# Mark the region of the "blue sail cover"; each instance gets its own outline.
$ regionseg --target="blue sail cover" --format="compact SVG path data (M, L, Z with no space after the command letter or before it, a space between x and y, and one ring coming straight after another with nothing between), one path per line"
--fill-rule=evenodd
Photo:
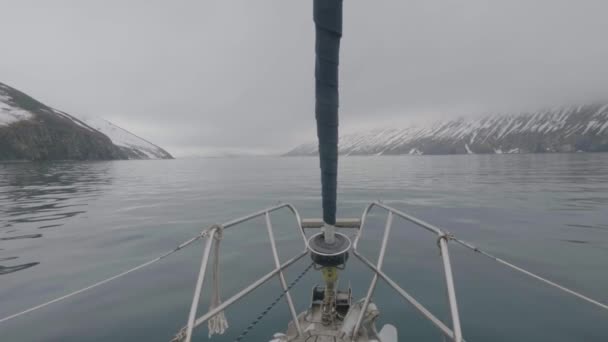
M315 112L316 116L321 174L323 215L324 223L334 225L336 220L337 179L338 147L338 110L339 104L338 81L339 50L342 33L342 0L314 0L313 8L316 33L316 58L315 62L316 96Z

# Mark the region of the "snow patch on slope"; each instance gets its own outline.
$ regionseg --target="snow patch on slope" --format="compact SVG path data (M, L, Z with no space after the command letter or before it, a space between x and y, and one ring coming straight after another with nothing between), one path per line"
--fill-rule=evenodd
M28 111L19 108L12 105L9 97L0 93L0 126L7 126L11 124L19 121L32 119L34 115Z
M575 145L584 146L591 151L605 148L604 136L608 138L608 104L595 105L566 106L527 112L508 114L497 114L480 117L468 117L433 123L427 125L398 128L379 129L340 136L339 143L339 153L343 155L370 155L415 154L419 152L427 154L482 153L493 153L500 154L540 152L567 152L575 149ZM317 143L296 146L288 155L308 155L317 153ZM465 148L457 148L458 145Z
M423 155L423 154L420 150L416 148L412 148L409 152L408 154L411 155Z
M81 117L80 119L87 125L109 137L114 145L141 152L149 159L166 158L166 153L157 146L119 127L104 119L96 117Z

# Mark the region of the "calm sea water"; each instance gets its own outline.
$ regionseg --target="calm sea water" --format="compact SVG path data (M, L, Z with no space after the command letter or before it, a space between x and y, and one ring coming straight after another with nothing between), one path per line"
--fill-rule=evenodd
M0 317L5 316L85 286L152 258L200 232L201 228L284 201L295 203L304 217L319 217L319 175L316 158L238 158L159 161L24 163L0 164ZM414 214L504 258L604 302L608 302L608 154L555 154L543 155L380 157L344 157L340 163L339 217L358 217L367 203L378 198L395 207ZM159 263L117 281L11 321L0 324L0 341L168 341L186 320L202 250L200 243ZM608 313L460 248L450 245L464 332L467 341L608 341ZM385 271L449 324L439 253L432 235L396 220L386 257ZM222 294L225 299L272 268L272 259L262 220L227 232L221 247ZM380 325L390 322L398 327L401 341L441 341L439 333L381 281L374 298L381 309ZM213 340L232 341L279 292L278 281L272 281L226 312L231 324L227 334ZM290 215L280 212L272 217L283 261L303 248ZM274 332L284 330L289 317L286 305L280 303L245 340L266 342ZM340 287L352 286L356 299L364 295L372 275L353 257L340 277ZM371 219L360 248L372 259L376 259L384 217L379 210ZM296 287L293 294L299 312L308 306L312 286L320 281L320 275L312 270ZM292 280L310 261L302 259L288 272ZM206 310L210 291L205 291L200 310ZM197 340L207 340L206 327L198 330Z

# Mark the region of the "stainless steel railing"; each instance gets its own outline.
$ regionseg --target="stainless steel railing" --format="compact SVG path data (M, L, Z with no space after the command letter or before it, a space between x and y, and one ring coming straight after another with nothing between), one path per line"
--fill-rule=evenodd
M444 335L456 342L460 342L463 340L452 271L447 242L449 235L441 229L407 214L378 202L374 202L367 206L363 213L361 220L361 225L357 233L353 246L353 254L373 271L374 275L365 297L362 309L352 334L356 335L359 330L365 312L373 294L379 277L386 281L389 286L410 303L425 317L431 321ZM449 328L418 301L398 285L382 271L387 244L393 222L394 215L411 222L437 236L443 262L448 298L448 302L452 320L452 329ZM385 226L377 264L375 265L358 252L358 243L360 239L367 220L367 216L374 207L382 208L388 212L387 220Z
M608 310L607 305L510 263L478 248L467 242L457 238L440 228L379 202L373 202L365 208L360 220L355 224L353 220L344 220L343 228L358 226L356 236L351 249L355 256L374 273L373 277L364 299L362 308L351 336L344 336L352 342L357 339L362 320L373 295L379 277L383 280L427 319L446 337L453 341L458 342L464 341L461 326L451 263L448 247L448 242L453 241L470 250L506 266L511 269L524 274L603 309ZM204 234L207 239L203 253L199 275L190 312L187 328L187 337L186 341L190 341L192 329L200 325L253 291L273 277L278 276L282 287L286 294L286 301L299 337L303 334L292 299L287 288L283 271L308 253L307 239L304 230L310 228L321 228L319 220L302 221L297 210L291 204L281 204L208 229ZM220 230L225 229L264 215L275 266L274 269L199 318L193 319L196 315L201 289L203 285L210 250L215 234ZM382 270L388 241L392 228L395 215L410 222L436 236L441 255L447 292L447 297L452 323L451 329L415 298L401 287ZM305 247L304 251L282 264L279 260L272 226L270 213L286 207L294 214ZM370 212L374 208L379 208L388 212L377 263L374 264L359 252L358 246Z
M308 253L307 239L304 230L307 226L302 224L301 216L292 204L281 204L276 206L209 228L205 234L207 240L205 245L188 321L185 341L190 342L193 329L232 305L253 291L273 277L278 276L282 287L286 294L286 301L299 337L303 333L298 320L296 311L282 271ZM379 202L374 202L364 210L352 249L355 256L359 259L375 273L364 301L363 307L357 321L353 335L348 337L352 340L356 339L365 312L374 292L378 278L382 278L425 317L431 321L444 335L457 342L462 341L462 335L450 260L446 239L447 234L440 229ZM200 295L205 277L206 269L213 240L218 230L223 230L264 215L275 266L274 269L222 303L217 307L198 318L196 317ZM447 326L388 276L382 270L387 243L392 226L394 215L404 218L437 235L443 262L452 322L452 330ZM287 208L294 214L305 247L304 251L282 264L279 259L271 221L271 213L283 208ZM373 264L358 251L357 247L370 210L375 207L385 209L388 213L379 256L377 264Z
M273 277L278 275L282 287L285 292L285 296L288 307L299 336L303 333L298 321L296 311L284 277L283 270L307 254L308 250L306 237L302 228L301 219L297 210L290 204L286 203L274 206L236 219L225 223L221 225L215 225L209 228L205 233L206 242L204 248L199 272L191 306L186 331L185 341L190 342L192 337L192 332L194 328L202 324L214 316L232 305L245 296L253 291ZM217 307L198 318L196 316L198 309L200 294L204 283L209 256L214 239L219 230L224 230L259 217L265 216L265 221L275 265L274 269L222 303ZM302 237L304 245L304 251L281 265L278 255L271 219L271 213L286 207L294 214L298 229Z

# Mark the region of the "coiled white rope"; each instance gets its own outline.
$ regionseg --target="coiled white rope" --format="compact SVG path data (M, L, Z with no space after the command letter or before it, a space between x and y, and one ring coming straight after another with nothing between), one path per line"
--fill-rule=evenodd
M190 245L203 237L204 233L201 234L182 243L174 249L163 254L156 258L132 268L119 274L113 276L93 284L60 297L53 299L42 304L35 306L12 315L0 319L0 323L2 323L12 319L43 308L50 305L61 301L97 287L122 277L128 274L155 263Z
M213 285L209 311L211 311L221 304L220 289L219 257L220 251L220 242L223 237L223 229L218 229L215 235L214 248L213 254L212 283ZM208 320L208 337L210 338L215 334L223 335L228 326L228 322L223 311L220 312Z

